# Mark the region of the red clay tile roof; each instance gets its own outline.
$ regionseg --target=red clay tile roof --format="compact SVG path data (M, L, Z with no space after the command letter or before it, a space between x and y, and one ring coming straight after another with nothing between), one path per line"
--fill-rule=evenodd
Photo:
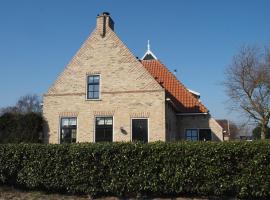
M161 86L165 88L167 96L174 102L177 106L178 111L184 113L207 113L209 112L207 108L196 98L192 95L178 79L169 71L167 67L157 60L152 59L154 60L142 60L141 62L143 65L154 78L158 81Z

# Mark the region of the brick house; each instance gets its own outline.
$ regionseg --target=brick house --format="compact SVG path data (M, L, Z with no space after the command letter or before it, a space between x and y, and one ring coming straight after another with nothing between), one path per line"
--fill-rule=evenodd
M200 102L198 94L187 89L155 56L149 48L141 60L135 57L114 32L114 23L108 13L103 13L97 17L97 26L76 54L44 96L43 114L46 121L45 138L47 143L95 142L106 141L132 141L139 140L147 142L158 141L172 141L184 139L193 140L223 140L222 127L211 117L207 108Z

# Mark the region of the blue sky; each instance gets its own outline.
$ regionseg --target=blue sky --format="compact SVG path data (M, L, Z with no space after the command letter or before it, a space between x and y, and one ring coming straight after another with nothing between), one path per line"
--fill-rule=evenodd
M42 95L54 81L58 75L76 52L87 37L95 27L97 14L106 11L110 12L115 24L115 31L135 55L141 57L146 50L147 40L151 40L151 49L164 64L172 70L177 69L177 76L187 87L201 93L203 103L207 106L214 117L238 120L237 114L228 112L226 105L227 98L223 87L219 84L224 78L224 70L230 63L233 56L243 44L250 44L265 45L270 44L270 26L269 22L270 16L270 0L249 1L245 0L218 1L214 0L203 1L191 0L182 1L178 0L172 1L133 1L71 0L23 0L0 0L0 67L1 71L0 86L0 107L13 105L20 96L30 93L35 93Z

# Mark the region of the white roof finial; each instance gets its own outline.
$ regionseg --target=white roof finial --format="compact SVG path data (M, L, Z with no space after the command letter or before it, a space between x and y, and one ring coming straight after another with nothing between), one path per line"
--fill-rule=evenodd
M146 53L144 55L142 58L143 61L144 59L147 55L153 56L151 57L156 60L157 60L157 58L154 54L150 49L150 40L148 40L147 49Z

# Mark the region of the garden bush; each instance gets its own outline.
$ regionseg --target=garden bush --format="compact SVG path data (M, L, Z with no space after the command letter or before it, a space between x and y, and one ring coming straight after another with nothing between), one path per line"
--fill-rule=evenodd
M122 197L155 196L179 196L183 195L208 196L232 196L246 199L265 198L270 198L270 141L260 141L258 142L226 142L222 143L208 142L187 142L167 143L159 142L146 144L140 143L104 143L61 145L51 144L47 145L41 144L0 144L0 184L11 185L23 188L77 194L89 194L95 196L100 196L114 195Z
M43 121L41 114L31 112L31 113L24 114L18 113L6 113L1 116L0 117L0 143L36 143L41 142L41 137Z

